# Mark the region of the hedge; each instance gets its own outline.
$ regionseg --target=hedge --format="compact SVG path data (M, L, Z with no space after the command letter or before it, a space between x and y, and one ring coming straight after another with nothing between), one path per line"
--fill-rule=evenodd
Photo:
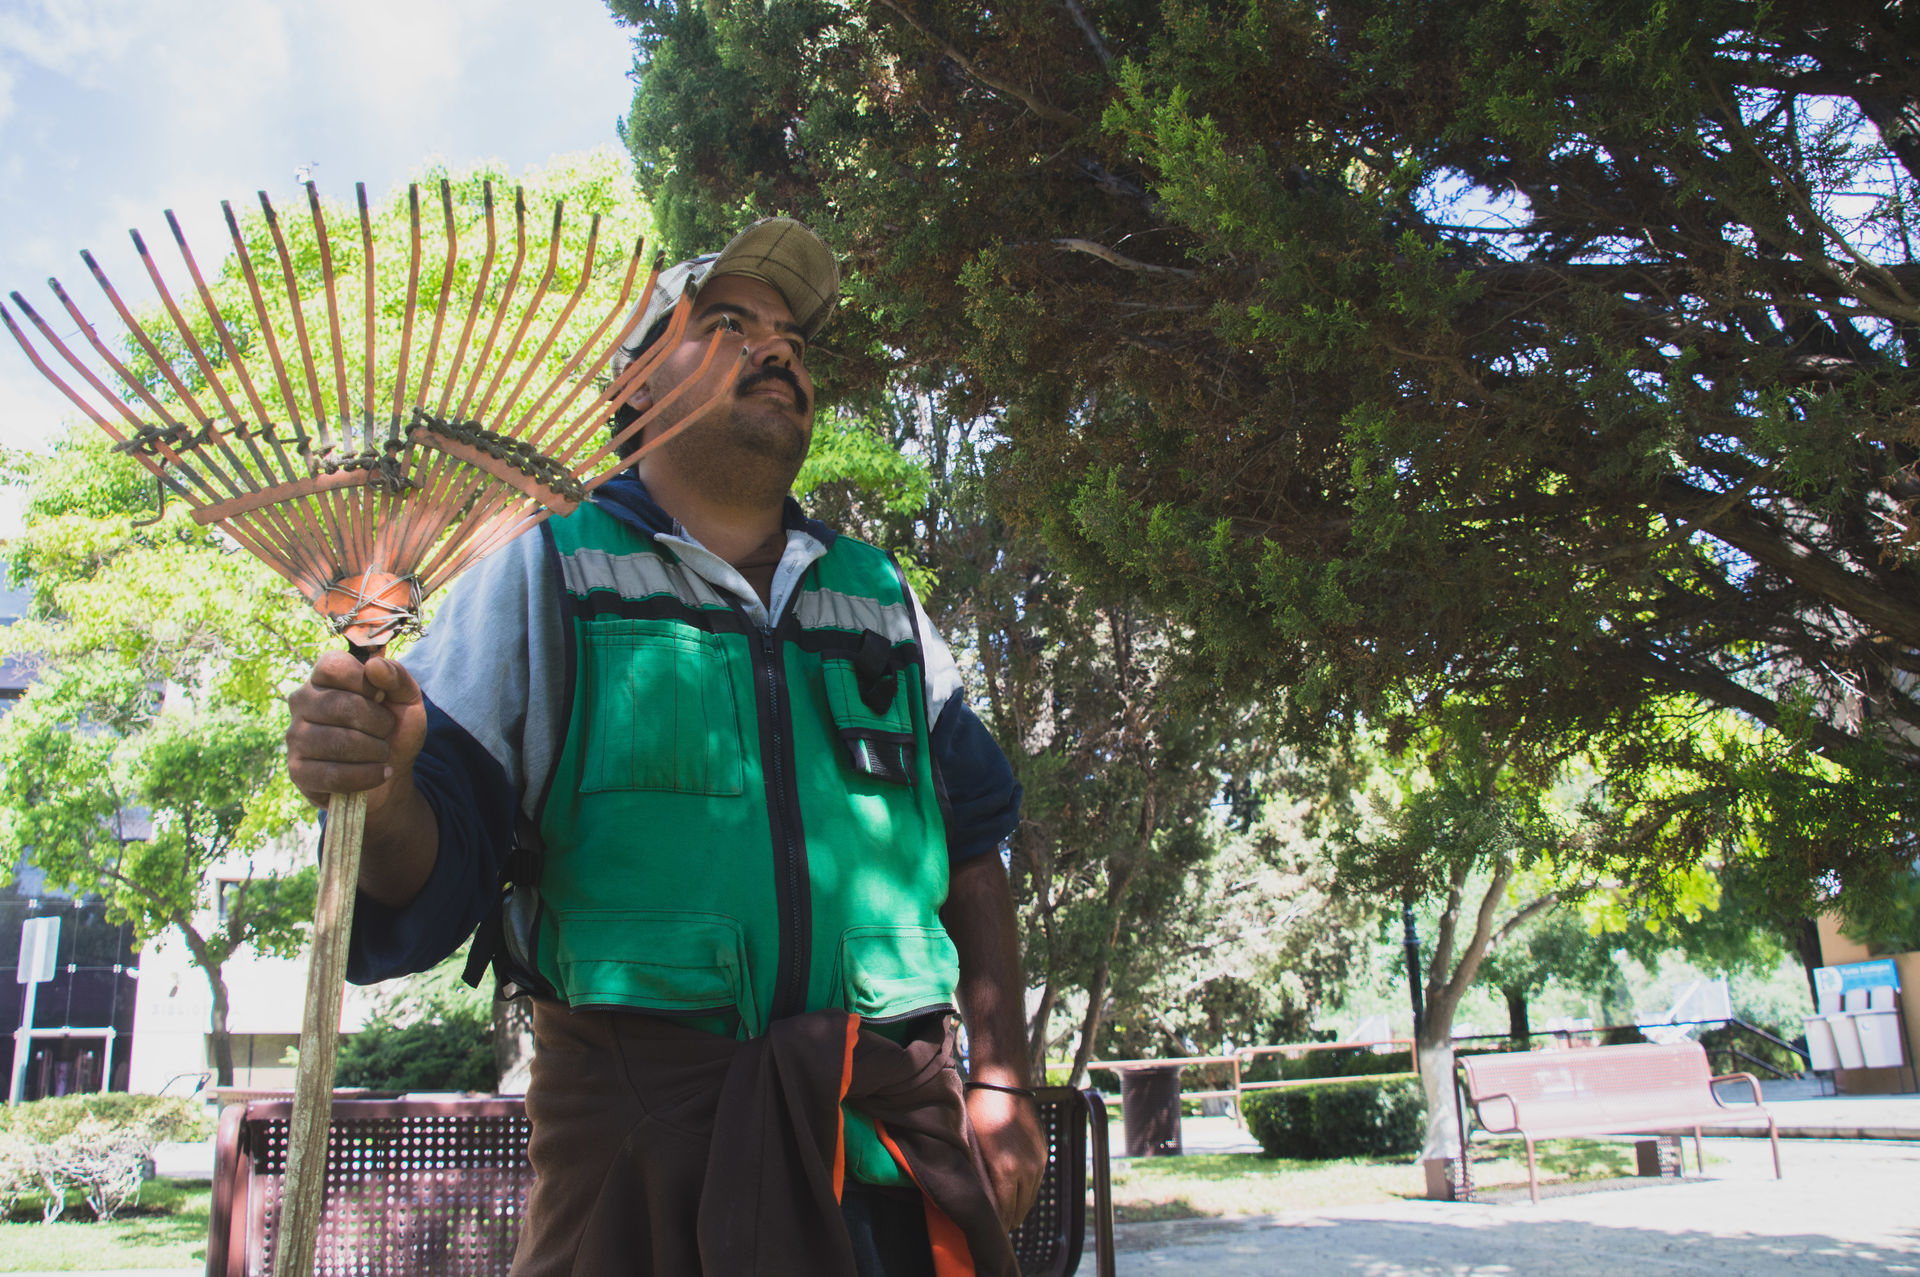
M1412 1155L1421 1147L1425 1131L1425 1100L1419 1079L1404 1077L1377 1079L1366 1077L1254 1092L1242 1097L1247 1125L1268 1157L1313 1160L1353 1157L1392 1157Z
M39 1195L43 1221L60 1217L70 1188L83 1192L97 1219L107 1220L138 1197L140 1183L151 1172L150 1157L158 1142L205 1139L212 1125L201 1105L184 1098L122 1093L90 1093L47 1099L0 1110L0 1215L8 1214L21 1197Z

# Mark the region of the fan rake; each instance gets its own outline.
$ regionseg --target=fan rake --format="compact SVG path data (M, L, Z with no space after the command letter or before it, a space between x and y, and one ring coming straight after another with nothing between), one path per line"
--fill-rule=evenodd
M418 625L422 601L472 563L552 514L572 511L597 487L724 401L747 355L722 357L730 329L716 331L697 370L615 433L607 422L684 338L690 304L680 298L663 338L601 388L594 381L653 294L657 263L632 306L644 245L635 243L615 298L581 338L591 315L574 319L593 278L601 219L592 218L576 285L568 295L553 288L560 261L563 206L556 201L541 274L530 286L525 194L513 192L511 261L502 277L493 187L483 186L485 245L477 264L462 258L452 189L440 182L443 254L437 281L424 277L420 188L409 188L406 285L382 290L364 184L358 188L358 280L350 249L337 258L317 190L305 185L313 241L283 223L264 192L258 197L272 254L261 269L230 203L222 206L246 303L221 308L171 211L165 216L200 307L183 311L137 230L131 238L167 318L137 318L88 252L81 257L129 336L117 355L56 279L48 285L82 339L71 344L16 291L10 296L40 343L0 304L0 318L37 370L155 477L160 488L286 578L363 660ZM313 1273L345 962L366 812L364 795L335 795L330 803L304 1015L275 1277ZM306 312L324 295L324 337ZM56 372L40 344L66 366ZM649 425L663 429L636 447ZM464 266L472 285L455 287Z

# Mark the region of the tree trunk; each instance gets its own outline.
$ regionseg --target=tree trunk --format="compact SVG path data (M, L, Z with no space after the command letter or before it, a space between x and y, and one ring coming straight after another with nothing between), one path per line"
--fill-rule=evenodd
M1044 986L1037 1006L1029 1022L1029 1051L1031 1071L1030 1075L1044 1084L1048 1031L1052 1014L1057 998L1057 986L1053 977L1049 976Z
M1444 995L1429 1001L1423 1026L1416 1039L1419 1067L1427 1108L1427 1126L1425 1140L1419 1156L1422 1161L1451 1159L1459 1157L1464 1146L1454 1088L1454 1052L1451 1041L1456 999Z
M1101 1026L1111 968L1110 961L1111 949L1109 945L1106 957L1101 962L1088 986L1088 1003L1069 1078L1069 1085L1078 1088L1085 1086L1088 1061L1091 1057L1094 1041Z
M1509 1016L1509 1036L1516 1044L1515 1049L1524 1050L1531 1036L1529 1013L1529 998L1527 989L1523 987L1502 989Z
M234 1086L234 1070L231 1039L228 1029L229 996L219 965L205 967L206 975L212 995L208 1042L216 1075L216 1084L222 1087Z
M525 1094L530 1080L530 1069L534 1052L530 999L522 998L509 1001L495 1000L492 1016L492 1037L497 1076L496 1093L510 1095Z
M1796 953L1802 964L1808 985L1811 1008L1818 1009L1818 991L1814 973L1823 963L1817 922L1811 918L1801 918L1795 930L1794 936Z

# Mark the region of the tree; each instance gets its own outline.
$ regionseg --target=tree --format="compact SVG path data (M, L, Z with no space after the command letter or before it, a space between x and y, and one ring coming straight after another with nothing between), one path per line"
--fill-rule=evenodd
M1515 1041L1515 1049L1526 1049L1532 1032L1528 1003L1553 980L1576 990L1602 989L1617 977L1616 955L1621 947L1620 934L1591 930L1575 909L1548 909L1522 928L1507 932L1498 944L1490 946L1480 970L1480 979L1500 992L1509 1012L1509 1034Z
M282 767L279 685L314 650L310 629L268 572L174 510L155 522L129 524L146 502L140 471L87 429L61 440L51 456L23 463L29 485L26 533L11 547L10 575L34 590L34 615L8 629L8 653L37 663L38 679L0 725L0 839L27 852L49 882L78 895L99 895L113 920L130 922L141 944L168 930L177 935L207 979L212 997L209 1040L220 1085L233 1083L224 964L242 948L284 957L296 954L313 907L315 871L280 872L263 852L301 811ZM215 871L241 858L248 873L221 889Z
M958 368L973 406L996 405L1010 442L1006 508L1076 573L1096 572L1186 624L1221 685L1271 688L1302 739L1473 697L1518 737L1579 736L1604 749L1651 885L1674 860L1731 850L1765 861L1775 897L1808 911L1828 888L1865 907L1914 860L1920 737L1915 380L1920 63L1902 7L1859 0L1573 7L1486 0L1432 7L1395 0L1068 0L1060 5L990 6L956 0L682 5L610 0L635 29L639 87L624 136L674 246L711 242L745 212L785 211L813 220L850 259L850 312L829 341L845 385L900 362ZM1683 725L1718 708L1764 728L1760 738L1706 749ZM1690 787L1639 783L1681 771ZM1759 799L1726 798L1766 776Z
M865 399L854 397L816 428L815 451L800 479L820 515L907 554L914 561L935 627L953 642L970 676L970 689L1024 789L1022 822L1010 846L1014 891L1022 922L1029 979L1037 990L1029 1041L1037 1071L1054 1041L1052 1021L1076 1001L1072 1077L1082 1078L1112 1015L1135 1009L1170 955L1219 924L1193 905L1227 832L1208 813L1224 786L1244 778L1257 755L1244 705L1190 676L1182 630L1149 614L1123 591L1105 593L1067 580L1036 540L1012 529L995 513L991 493L1004 445L993 420L959 417L945 385L904 385Z
M1456 713L1450 731L1433 733L1426 755L1401 758L1392 770L1403 778L1377 807L1374 820L1351 829L1341 853L1340 872L1349 891L1373 892L1427 908L1430 943L1423 994L1424 1013L1415 1035L1419 1069L1427 1097L1427 1131L1422 1160L1457 1158L1463 1147L1453 1092L1453 1022L1458 1006L1491 952L1562 901L1592 890L1592 859L1577 841L1575 825L1553 809L1544 786L1513 766L1510 755L1473 730L1472 716Z
M221 1083L232 1082L222 964L242 945L278 955L298 952L298 921L312 914L312 873L251 876L216 901L212 870L223 858L258 853L270 837L310 815L284 776L281 692L312 663L322 632L310 609L273 574L173 506L154 517L142 472L85 426L50 459L22 461L31 486L28 532L11 555L15 578L35 589L35 621L13 627L9 646L44 662L41 679L0 731L0 830L32 848L42 870L77 891L101 891L144 940L169 927L180 935L213 989L212 1043ZM485 286L503 302L503 330L531 310L550 322L579 290L566 332L538 355L549 372L569 360L622 287L635 233L649 222L612 152L560 158L522 178L528 225L518 238L513 183L499 167L423 173L421 306ZM255 323L253 286L233 256L208 277L210 293L252 382L244 379L203 307L187 306L185 323L201 350L221 352L182 383L203 407L253 413L255 398L279 426L303 413L309 425L338 412L333 388L275 376L269 342L293 350L294 311L278 275L278 244L263 212L241 212L237 223L257 271L270 272L262 295L270 332ZM364 248L356 208L325 206L339 299L340 344L352 362L367 348L363 326L372 314L376 374L390 377L405 316L412 206L404 188L368 208L376 294L371 308L360 297ZM498 343L483 330L436 347L452 412L480 416L502 379ZM312 221L292 215L279 224L306 323L330 313ZM143 349L130 340L122 354L148 391L182 421L195 418ZM131 805L151 810L154 837L125 847L113 831L116 814ZM448 214L435 205L444 180L462 253L450 280L435 237ZM158 308L140 321L164 350L182 341L174 323ZM548 210L559 198L568 210L554 246ZM210 907L225 919L211 932L193 920ZM469 351L460 378L447 376L454 349ZM599 250L585 280L581 264L593 235ZM478 244L498 248L485 280Z

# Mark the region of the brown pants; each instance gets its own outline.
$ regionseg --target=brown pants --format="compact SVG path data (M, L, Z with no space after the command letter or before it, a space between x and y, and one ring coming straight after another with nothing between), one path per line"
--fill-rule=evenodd
M626 1013L572 1012L553 1004L535 1003L536 1053L527 1103L533 1126L529 1153L536 1175L513 1269L514 1277L838 1277L854 1272L854 1257L838 1204L839 1101L842 1093L880 1122L926 1196L938 1277L967 1273L1012 1277L1018 1270L993 1206L951 1061L951 1036L934 1023L925 1038L898 1045L858 1028L843 1012L818 1012L777 1023L765 1037L743 1042L688 1029L661 1018Z

